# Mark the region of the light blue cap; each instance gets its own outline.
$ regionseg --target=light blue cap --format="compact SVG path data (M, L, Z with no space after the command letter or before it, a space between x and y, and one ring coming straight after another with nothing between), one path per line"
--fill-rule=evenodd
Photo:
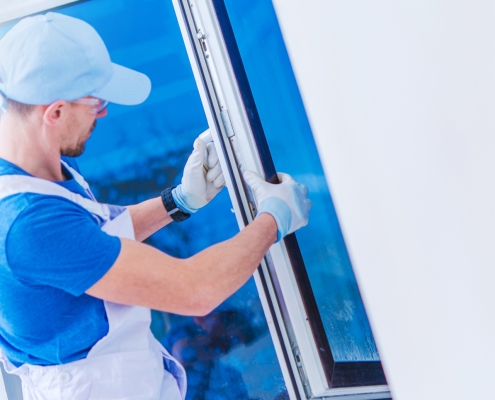
M109 54L103 41L95 29L82 20L56 13L49 13L26 18L17 23L0 41L0 91L8 98L22 103L34 105L49 104L59 100L71 101L86 96L93 96L111 102L124 105L135 105L144 102L151 91L151 82L146 75L111 62Z

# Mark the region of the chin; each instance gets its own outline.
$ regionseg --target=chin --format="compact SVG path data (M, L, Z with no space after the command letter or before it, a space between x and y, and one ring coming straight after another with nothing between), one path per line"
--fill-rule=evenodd
M74 157L78 157L84 153L85 149L85 144L83 144L75 148L62 150L61 153L62 156Z

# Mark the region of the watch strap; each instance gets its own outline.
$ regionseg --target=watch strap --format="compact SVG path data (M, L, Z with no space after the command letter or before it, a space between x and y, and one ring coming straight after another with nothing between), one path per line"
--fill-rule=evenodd
M176 222L181 222L189 218L191 214L186 212L178 207L172 195L172 191L177 186L167 188L161 192L162 201L167 212L170 217Z

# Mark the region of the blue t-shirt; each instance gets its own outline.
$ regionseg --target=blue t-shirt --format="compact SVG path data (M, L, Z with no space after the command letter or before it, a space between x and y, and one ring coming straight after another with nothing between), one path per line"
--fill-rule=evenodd
M6 197L0 201L0 345L5 354L14 365L19 366L24 363L39 365L56 365L84 358L95 343L108 333L108 323L103 301L85 294L112 266L120 253L120 240L103 232L94 217L84 209L71 201L60 197L26 193ZM17 166L0 158L0 175L13 174L30 175ZM73 179L56 183L73 192L89 197L83 188ZM64 156L65 161L73 168L78 170L74 160ZM64 168L65 175L72 176Z

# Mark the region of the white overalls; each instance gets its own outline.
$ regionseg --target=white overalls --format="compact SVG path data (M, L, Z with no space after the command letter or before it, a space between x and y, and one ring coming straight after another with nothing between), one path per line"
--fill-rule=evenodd
M120 305L105 301L105 307L109 324L109 333L96 343L84 359L60 365L48 366L39 366L24 364L17 369L0 351L0 359L7 372L21 376L24 400L184 400L187 386L184 368L164 348L153 336L150 330L151 316L150 310L142 307ZM81 175L64 163L75 179L86 190L93 200L89 200L50 181L22 175L0 175L0 199L19 193L25 192L59 196L70 200L89 211L98 221L102 230L111 235L134 240L134 231L129 211L125 208L97 203Z

